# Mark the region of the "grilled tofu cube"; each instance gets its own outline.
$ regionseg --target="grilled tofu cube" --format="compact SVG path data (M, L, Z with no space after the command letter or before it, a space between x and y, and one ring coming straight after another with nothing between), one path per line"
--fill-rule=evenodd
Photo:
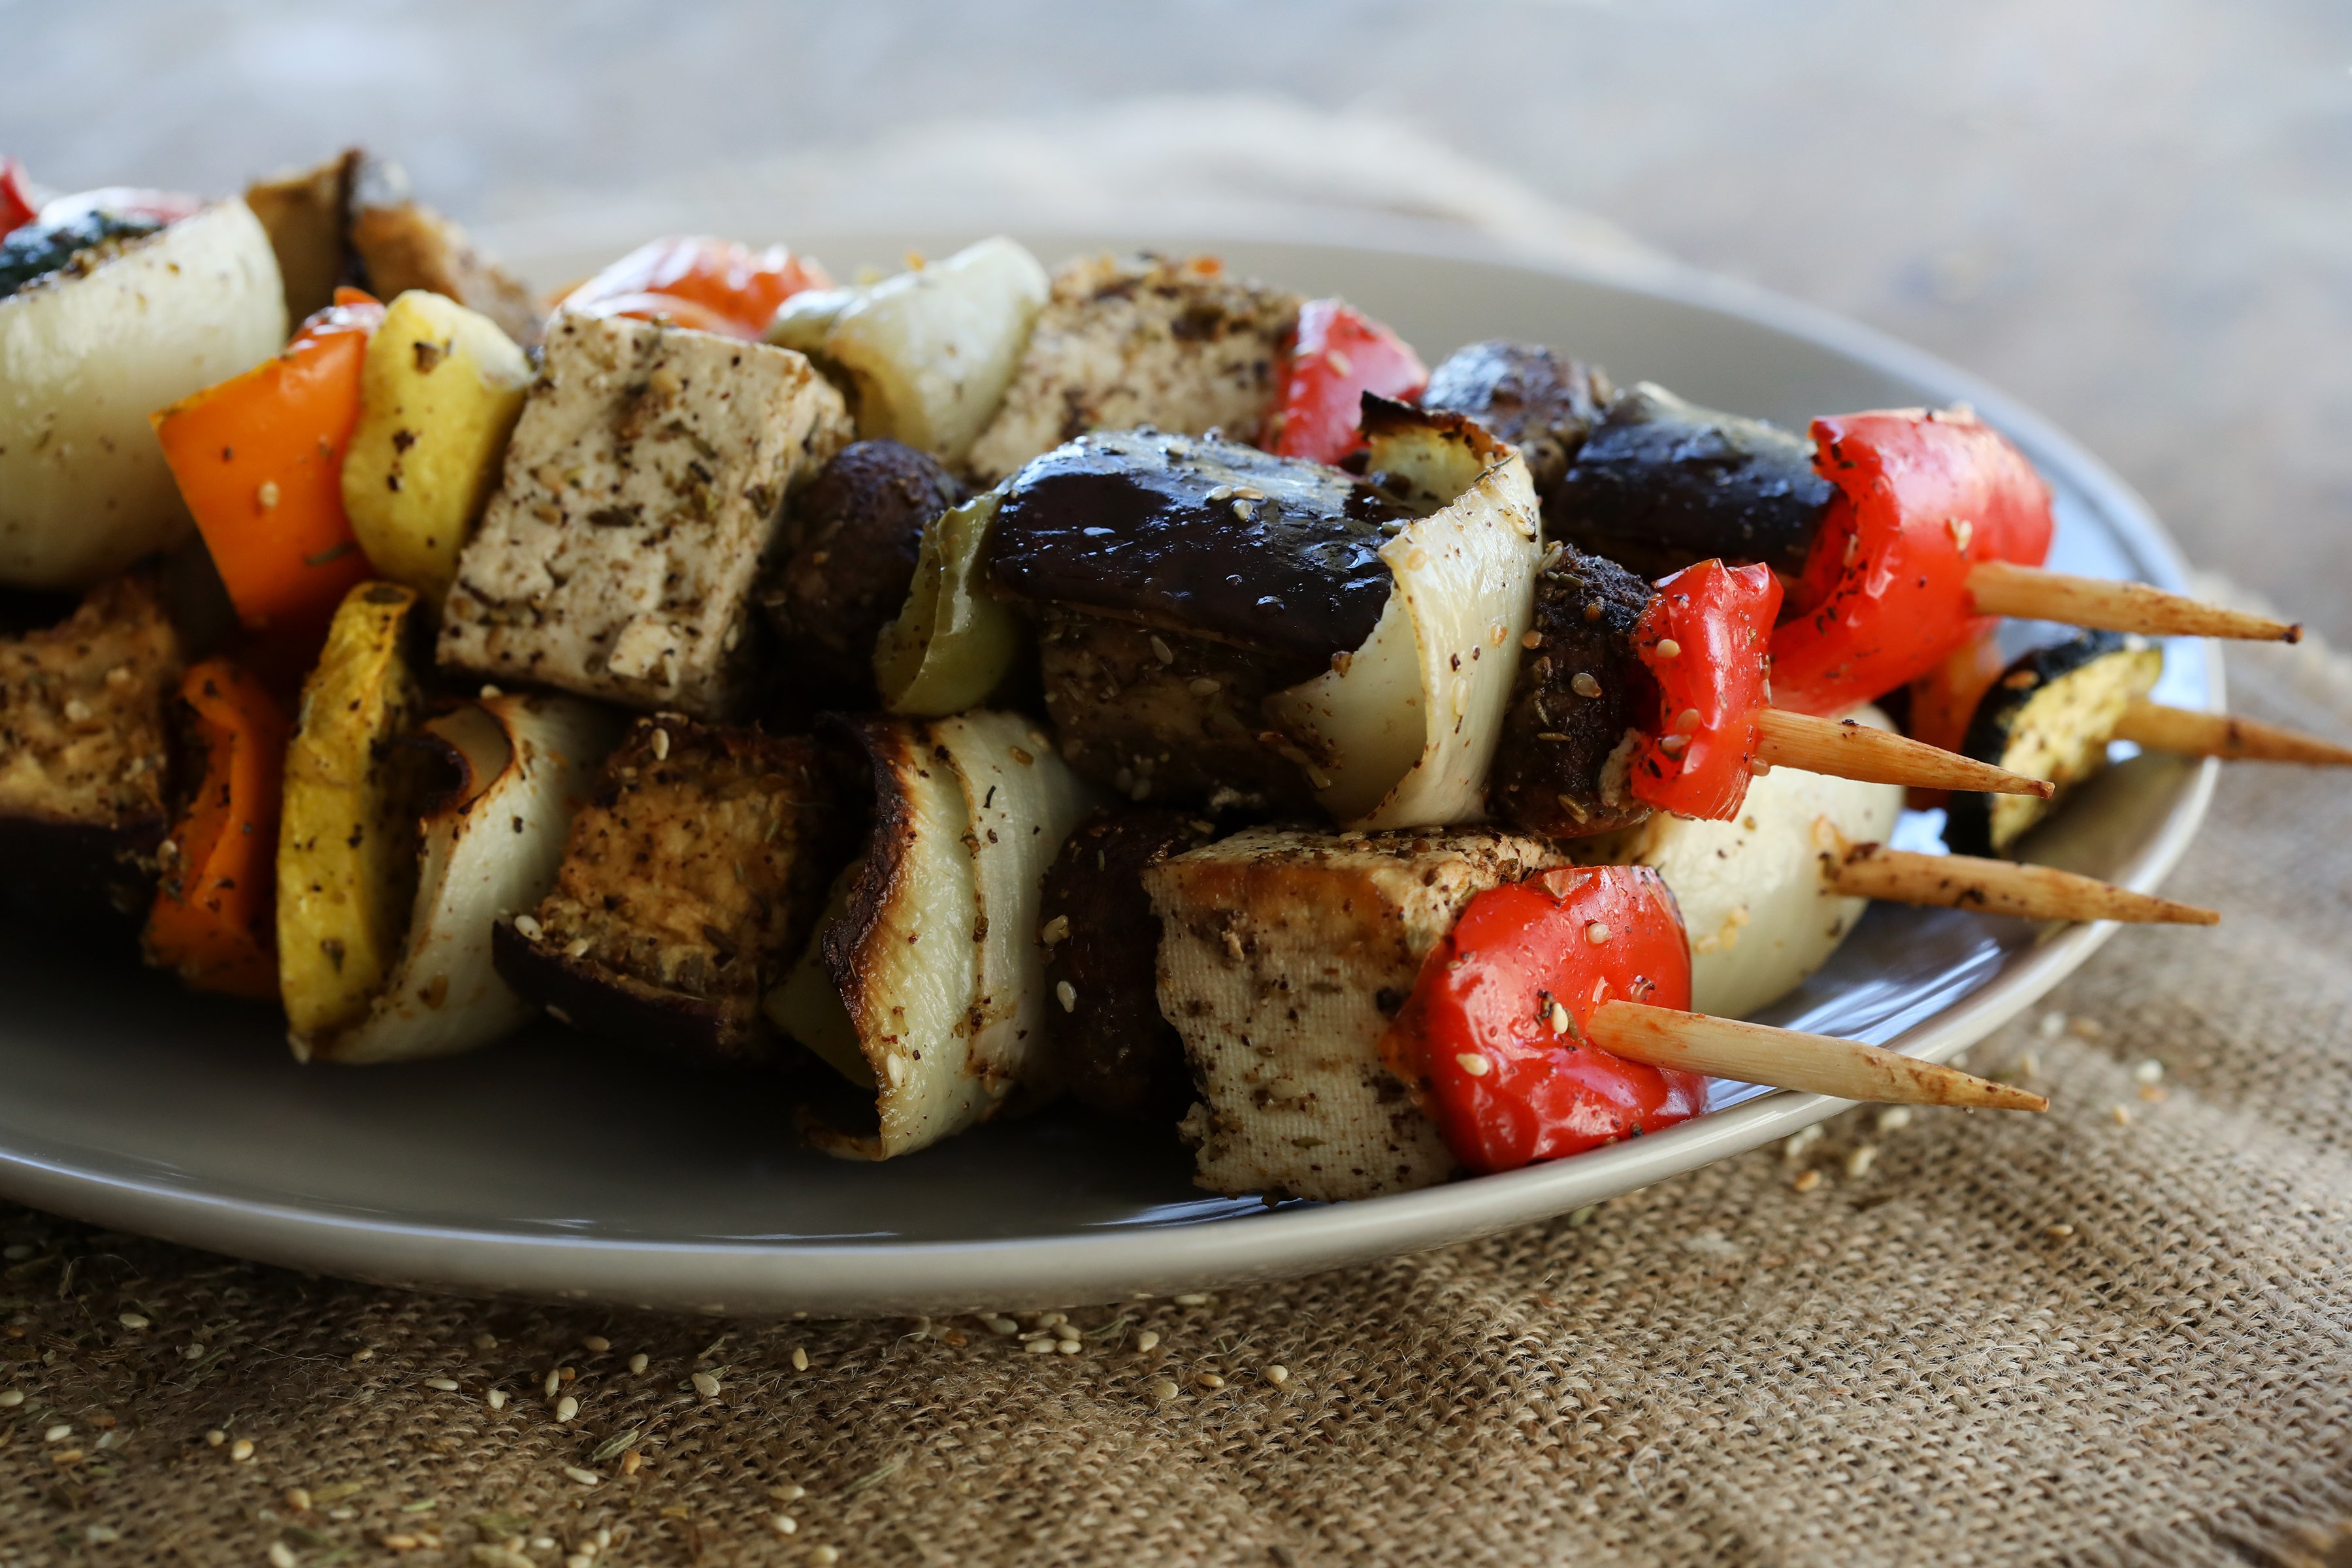
M598 792L573 820L554 889L528 916L500 924L495 936L498 972L514 989L579 1026L618 1038L722 1058L759 1058L768 1049L759 1003L797 959L822 908L829 882L856 848L856 770L845 756L808 737L772 737L752 729L706 727L668 714L641 721L609 759Z
M60 914L135 929L153 894L157 851L168 828L166 706L182 673L184 650L151 578L136 574L111 580L92 590L65 622L0 641L0 891L45 921Z
M1215 258L1114 258L1107 255L1078 258L1058 271L1002 406L971 447L968 465L984 482L994 483L1041 454L1088 430L1152 425L1164 431L1198 435L1217 427L1235 440L1255 440L1276 402L1282 344L1296 326L1299 296L1226 276Z
M543 368L511 437L501 487L460 558L439 641L440 662L485 676L550 684L645 710L669 709L700 719L724 718L741 701L751 589L787 492L815 472L852 434L841 396L795 352L646 322L563 314L551 328Z
M1181 1036L1199 1099L1181 1129L1196 1149L1196 1184L1213 1191L1339 1201L1425 1187L1447 1179L1457 1167L1436 1126L1381 1059L1381 1035L1413 987L1423 959L1475 894L1565 862L1544 840L1479 829L1337 837L1265 826L1150 866L1142 875L1162 925L1159 978L1160 1010Z

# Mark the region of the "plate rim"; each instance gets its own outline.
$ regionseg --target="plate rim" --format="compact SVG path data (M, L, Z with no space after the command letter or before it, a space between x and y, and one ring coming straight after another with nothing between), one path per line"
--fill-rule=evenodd
M919 1241L670 1240L572 1236L409 1222L186 1189L0 1145L0 1195L96 1224L277 1265L445 1293L507 1295L731 1316L813 1317L1059 1306L1257 1282L1470 1240L1550 1217L1785 1137L1852 1104L1822 1096L1779 1090L1657 1134L1528 1170L1366 1200L1162 1226L1111 1226L1027 1237ZM2142 498L2102 460L2029 405L1940 357L1853 320L1748 282L1649 254L1548 254L1397 220L1330 224L1314 237L1248 223L1193 228L1159 246L1279 246L1497 268L1643 294L1780 332L1895 375L1951 391L2047 462L2057 463L2166 587L2188 583L2187 561ZM2033 1005L2115 934L2113 921L2063 927L1991 983L1887 1040L1886 1047L1935 1062L1948 1059ZM2208 758L2189 771L2183 796L2116 881L2151 892L2184 855L2209 809L2220 765ZM2209 704L2223 708L2225 676L2218 647L2205 640L2200 647ZM1100 249L1105 232L1025 230L1028 238ZM919 233L926 226L875 223L835 236Z

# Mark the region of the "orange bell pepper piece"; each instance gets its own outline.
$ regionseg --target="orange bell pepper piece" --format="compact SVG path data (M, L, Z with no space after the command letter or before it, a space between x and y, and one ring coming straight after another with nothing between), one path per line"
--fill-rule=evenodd
M255 675L231 660L213 658L187 669L180 688L182 715L192 748L202 754L202 775L188 808L167 842L162 881L145 929L145 949L149 963L175 970L192 988L267 999L278 994L278 969L275 950L274 878L284 762L290 727L286 710Z
M360 413L362 368L369 336L383 319L383 306L357 289L338 289L335 304L310 318L283 350L269 361L150 416L166 458L242 623L253 630L323 627L347 591L373 574L342 510L341 460Z
M740 244L707 237L682 237L654 240L617 260L563 296L557 308L592 314L669 319L678 325L750 340L761 338L780 305L796 292L832 287L824 268L777 245L757 252Z

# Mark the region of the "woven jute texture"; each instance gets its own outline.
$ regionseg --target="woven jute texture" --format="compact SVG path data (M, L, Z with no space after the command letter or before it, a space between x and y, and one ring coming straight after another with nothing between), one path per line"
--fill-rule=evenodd
M2246 764L2228 773L2209 826L2170 889L2228 911L2219 931L2127 930L2037 1014L1976 1048L1973 1066L2028 1079L2054 1100L2051 1115L1849 1113L1804 1151L1769 1150L1496 1240L1206 1300L1073 1310L1081 1350L1042 1354L976 1321L746 1326L436 1299L302 1277L7 1210L2 1384L0 1531L7 1561L557 1563L2213 1563L2352 1562L2352 796L2339 777ZM2315 649L2234 655L2237 709L2352 733L2352 676Z

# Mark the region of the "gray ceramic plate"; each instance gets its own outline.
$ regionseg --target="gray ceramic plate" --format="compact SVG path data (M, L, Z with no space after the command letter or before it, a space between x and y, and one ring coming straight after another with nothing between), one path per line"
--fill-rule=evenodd
M265 1014L181 993L170 980L11 933L0 956L0 1193L89 1220L320 1272L435 1288L742 1314L837 1315L1066 1304L1288 1275L1454 1241L1561 1213L1779 1138L1842 1108L1840 1101L1725 1087L1715 1112L1669 1132L1538 1168L1353 1205L1265 1207L1194 1191L1181 1151L1063 1113L992 1128L881 1167L838 1163L799 1148L771 1090L598 1047L549 1026L476 1057L393 1069L296 1067ZM2056 489L2059 566L2179 585L2182 562L2147 509L2099 463L2032 414L1947 365L1854 326L1740 287L1662 267L1539 268L1411 249L1232 240L1214 246L1239 267L1316 292L1343 294L1394 325L1432 357L1490 334L1549 342L1700 400L1801 426L1815 412L1966 400L2021 443ZM1934 1059L1948 1057L2030 1005L2097 948L2105 926L2044 931L1960 913L1878 907L1822 973L1769 1019L1869 1039ZM2211 769L2150 756L2119 765L2045 832L2037 857L2141 889L2154 888L2185 848L2210 793ZM960 237L909 233L798 237L837 265L950 250ZM2221 668L2208 646L2186 641L2169 649L2166 697L2187 706L2221 706ZM529 258L540 278L579 276L618 247ZM1179 237L1026 236L1049 261L1092 246Z

